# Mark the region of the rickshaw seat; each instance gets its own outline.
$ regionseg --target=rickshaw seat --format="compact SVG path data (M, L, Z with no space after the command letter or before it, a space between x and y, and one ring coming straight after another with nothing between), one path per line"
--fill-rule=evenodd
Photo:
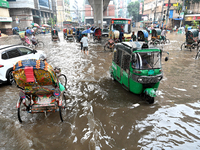
M35 80L34 76L33 67L26 66L25 69L26 82L34 82Z

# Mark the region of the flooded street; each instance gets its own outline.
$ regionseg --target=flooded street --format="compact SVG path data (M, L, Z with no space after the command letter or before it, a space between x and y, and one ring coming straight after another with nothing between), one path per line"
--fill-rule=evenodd
M89 44L89 55L80 52L80 43L72 42L68 42L63 39L63 33L59 32L61 42L51 42L51 34L43 35L37 35L36 37L44 42L45 46L44 50L47 55L47 62L54 67L60 67L62 73L66 75L68 80L66 93L68 105L67 110L67 114L64 118L64 122L60 121L59 113L48 113L46 118L44 114L29 114L29 120L20 124L17 117L17 110L16 105L18 98L19 89L14 86L10 86L5 84L0 86L0 149L25 150L29 149L34 150L44 150L48 149L53 150L59 150L63 149L74 150L107 150L111 149L118 150L175 149L177 150L200 149L200 59L195 61L196 50L188 51L181 51L180 46L185 40L185 35L172 33L167 35L171 42L170 44L164 46L164 50L169 52L169 60L165 63L164 58L166 54L163 55L163 67L164 77L158 89L154 104L150 105L143 101L139 96L125 90L119 83L112 80L109 73L109 68L112 63L112 52L104 52L103 46L105 42L99 43L94 43L92 39ZM18 44L20 41L18 36L0 38L0 44Z

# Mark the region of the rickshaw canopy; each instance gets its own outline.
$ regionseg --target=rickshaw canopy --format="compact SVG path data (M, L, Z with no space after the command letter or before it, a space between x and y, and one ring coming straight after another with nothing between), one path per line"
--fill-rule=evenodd
M194 35L193 36L193 38L196 37L198 37L199 33L198 29L192 29L188 31L187 30L186 36L190 34Z
M141 32L144 36L144 38L148 38L148 32L145 30L140 30L139 32L138 30L137 37Z
M55 87L57 84L57 80L56 75L52 67L45 61L33 59L29 59L25 60L22 60L17 62L13 67L13 75L17 85L22 88L26 90L27 88L30 92L33 88L34 87L41 86L45 86L52 85Z
M157 35L161 35L161 29L152 29L152 36L153 34Z

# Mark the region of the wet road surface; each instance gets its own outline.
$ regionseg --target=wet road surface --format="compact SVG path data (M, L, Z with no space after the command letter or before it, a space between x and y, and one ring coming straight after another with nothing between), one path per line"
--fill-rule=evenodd
M106 150L113 149L117 150L154 149L178 149L176 150L200 149L200 66L200 60L195 60L196 50L189 51L181 51L180 48L185 39L184 35L176 34L172 33L167 35L171 42L170 44L163 46L164 50L169 52L169 62L162 62L163 66L164 77L158 89L154 104L150 105L141 100L141 97L127 91L118 83L112 80L109 73L109 67L111 66L112 52L104 52L103 47L104 41L101 43L95 43L91 40L89 44L89 55L87 56L80 52L80 43L68 42L64 40L60 31L61 42L52 42L50 34L35 36L45 42L44 50L47 54L47 58L48 63L55 67L56 66L61 67L62 73L67 76L68 82L66 94L68 103L67 114L64 118L65 121L62 124L58 113L49 113L46 118L44 114L29 114L28 122L19 123L17 116L16 101L17 103L19 89L14 86L5 85L0 85L0 149L26 150L27 149L38 150L54 149L87 150ZM18 36L0 38L0 44L15 44L20 43Z

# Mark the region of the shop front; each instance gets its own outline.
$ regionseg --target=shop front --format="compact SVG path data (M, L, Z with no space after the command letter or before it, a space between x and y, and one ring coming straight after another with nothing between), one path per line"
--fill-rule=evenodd
M191 14L189 15L185 15L185 24L192 25L193 20L194 21L196 21L200 22L200 14Z
M12 33L12 24L11 26L12 19L9 14L9 9L8 11L9 5L10 4L6 1L0 0L0 27L1 33L8 34L6 35L11 35Z

